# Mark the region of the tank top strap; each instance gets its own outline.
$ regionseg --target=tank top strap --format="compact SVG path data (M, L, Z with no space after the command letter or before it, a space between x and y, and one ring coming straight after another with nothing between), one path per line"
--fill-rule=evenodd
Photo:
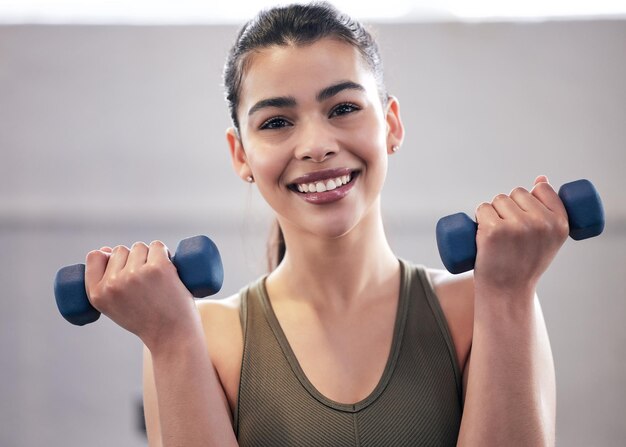
M456 352L446 318L441 307L439 299L436 295L432 282L425 266L419 264L411 265L407 262L403 261L407 266L407 275L410 279L412 292L410 292L412 296L424 296L423 303L427 303L430 312L434 318L447 349L450 365L453 371L459 399L462 402L462 377L456 356ZM411 324L418 325L423 324L423 316L419 316L419 313L414 312L409 316ZM419 291L414 290L419 288Z
M239 411L242 393L241 392L243 384L241 378L247 362L250 356L248 338L250 331L250 321L257 321L259 316L258 305L255 304L258 302L259 289L262 287L267 275L264 275L241 289L239 293L241 299L240 304L239 315L243 338L243 348L242 363L240 375L240 380L236 408L233 415L233 426L237 429L239 422ZM254 316L250 317L250 310Z

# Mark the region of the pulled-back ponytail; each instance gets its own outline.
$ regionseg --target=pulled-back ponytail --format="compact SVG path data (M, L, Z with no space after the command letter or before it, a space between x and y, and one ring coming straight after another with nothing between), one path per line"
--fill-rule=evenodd
M267 245L267 258L268 272L272 272L280 263L284 257L286 250L286 246L282 230L277 220L274 220L271 227Z

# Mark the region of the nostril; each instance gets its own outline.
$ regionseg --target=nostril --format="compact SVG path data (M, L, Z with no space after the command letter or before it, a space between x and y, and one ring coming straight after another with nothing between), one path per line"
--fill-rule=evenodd
M318 146L319 147L314 147L304 148L296 153L296 155L300 160L307 161L322 162L336 155L338 151Z
M334 151L326 151L323 156L318 160L321 162L322 162L335 155L337 153Z

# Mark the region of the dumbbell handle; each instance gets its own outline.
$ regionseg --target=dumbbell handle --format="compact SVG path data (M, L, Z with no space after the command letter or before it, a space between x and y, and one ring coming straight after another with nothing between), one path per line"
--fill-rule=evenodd
M221 258L218 250L214 243L206 236L200 235L184 239L180 242L171 260L177 269L180 279L194 297L202 297L212 295L219 291L223 282L223 268ZM76 264L61 268L56 274L54 281L54 292L57 306L62 316L70 323L81 326L95 321L100 317L100 312L92 306L88 299L85 287L85 264Z
M477 224L465 213L458 213L441 218L437 223L436 230L437 244L442 261L447 270L455 274L468 271L474 268L477 250L476 241ZM589 180L583 179L561 185L558 194L562 201L567 212L570 231L569 235L575 240L580 240L596 236L602 233L605 222L602 201L596 189Z

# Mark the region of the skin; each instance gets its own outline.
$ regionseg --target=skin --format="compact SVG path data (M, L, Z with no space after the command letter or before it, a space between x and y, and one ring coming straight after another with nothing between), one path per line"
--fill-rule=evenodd
M226 131L234 170L244 180L251 175L264 198L274 210L284 234L288 250L283 262L267 278L266 285L275 313L306 376L324 396L341 403L354 403L369 395L379 381L389 353L400 284L399 265L385 238L380 211L380 195L393 145L401 145L404 135L398 100L392 97L382 106L373 75L355 48L328 38L309 45L272 47L256 52L244 76L238 113L241 129ZM554 445L555 412L554 369L547 332L534 288L567 236L567 218L561 202L545 177L539 176L530 192L520 187L476 208L478 255L474 272L454 276L438 269L428 271L449 326L463 378L464 411L458 445ZM156 243L95 251L87 257L87 286L92 304L145 342L144 369L145 412L150 445L236 445L231 423L236 404L243 347L238 294L219 301L193 301L172 270L163 245ZM302 174L340 166L360 171L350 192L339 201L322 205L308 203L288 186ZM343 88L320 101L318 93L349 80L361 88ZM279 107L254 107L267 98L290 98Z

